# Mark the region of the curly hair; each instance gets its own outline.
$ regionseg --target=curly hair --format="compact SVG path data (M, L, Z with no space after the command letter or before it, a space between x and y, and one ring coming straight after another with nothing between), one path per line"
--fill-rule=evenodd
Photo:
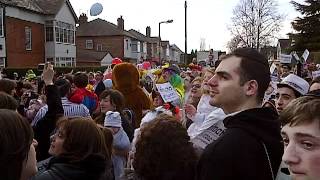
M174 117L163 114L161 114L151 122L142 128L140 137L136 145L136 151L133 164L136 174L139 177L146 180L168 180L181 179L188 180L194 179L195 169L197 158L189 137L186 130Z

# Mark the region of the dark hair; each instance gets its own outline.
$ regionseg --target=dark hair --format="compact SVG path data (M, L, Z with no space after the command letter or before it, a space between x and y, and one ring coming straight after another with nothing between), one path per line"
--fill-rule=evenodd
M319 126L320 124L320 115L319 111L320 107L320 99L319 97L309 96L302 96L290 102L286 108L281 112L279 119L281 123L283 126L287 124L289 124L289 126L294 126L302 124L307 124L311 123L316 120L319 121Z
M17 112L10 110L0 109L0 130L1 128L0 135L0 167L1 171L0 175L0 179L11 180L20 180L24 161L26 161L30 148L33 138L33 132L31 127L27 121L21 116Z
M76 87L80 88L84 88L88 85L89 79L88 81L88 76L87 74L82 72L79 72L75 74L73 78L74 83Z
M186 130L174 117L162 114L156 118L141 129L141 135L136 144L136 151L133 163L133 166L138 176L146 180L168 180L181 179L188 180L194 179L195 169L197 159L196 154Z
M57 123L57 127L61 129L65 138L63 143L63 147L64 151L60 156L69 158L71 162L77 162L81 161L94 154L97 155L101 155L108 159L109 155L105 142L104 134L100 128L91 119L80 117L71 119L65 118L60 119Z
M13 111L17 110L18 106L18 103L16 99L15 99L10 95L6 93L2 92L0 92L0 109L6 109L15 110Z
M266 58L266 57L256 50L252 48L238 48L231 53L223 57L222 60L230 57L233 56L241 58L240 67L240 86L244 85L247 81L253 80L257 81L258 86L258 90L257 97L258 102L262 102L263 98L264 98L264 94L268 87L271 79L270 76L270 72L268 62Z
M16 86L17 86L15 81L8 79L0 79L0 91L7 93L7 94L11 94L12 90L16 88Z
M57 86L60 93L61 98L62 97L65 97L70 91L71 90L71 86L70 82L66 79L60 79L56 81L55 84Z
M107 89L109 90L104 90L100 95L100 101L105 98L109 96L111 104L115 107L115 111L119 112L122 116L123 115L123 111L125 104L125 99L123 95L120 91L111 89ZM95 118L94 119L97 124L99 124L103 125L105 116L105 113L99 113L99 115Z

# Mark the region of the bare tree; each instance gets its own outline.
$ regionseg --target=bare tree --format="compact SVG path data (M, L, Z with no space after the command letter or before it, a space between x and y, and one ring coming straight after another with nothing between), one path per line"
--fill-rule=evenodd
M275 39L277 34L280 30L280 28L284 19L284 15L280 14L277 9L278 6L275 0L241 0L233 10L232 24L229 28L232 34L235 38L239 40L238 46L252 47L253 48L259 49L263 46L269 45Z

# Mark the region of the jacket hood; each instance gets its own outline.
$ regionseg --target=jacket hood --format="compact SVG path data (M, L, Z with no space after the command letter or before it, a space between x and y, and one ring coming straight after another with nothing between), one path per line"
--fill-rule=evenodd
M67 179L88 180L98 180L101 176L106 171L107 161L103 156L99 155L90 155L90 156L83 160L78 162L70 162L69 158L61 157L55 157L50 160L48 168L50 171L50 168L53 172L58 171L59 176L65 177L61 179Z
M278 117L277 113L270 108L253 108L255 109L251 109L240 112L239 113L232 116L229 116L224 119L224 124L227 129L232 128L239 128L243 129L258 139L262 140L264 142L268 142L277 141L281 139L280 130L280 122L278 121Z

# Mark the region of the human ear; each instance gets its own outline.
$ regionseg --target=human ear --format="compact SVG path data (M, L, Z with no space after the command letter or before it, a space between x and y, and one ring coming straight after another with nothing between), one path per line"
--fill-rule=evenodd
M258 93L258 84L256 80L251 80L245 83L245 94L248 96L252 96Z

